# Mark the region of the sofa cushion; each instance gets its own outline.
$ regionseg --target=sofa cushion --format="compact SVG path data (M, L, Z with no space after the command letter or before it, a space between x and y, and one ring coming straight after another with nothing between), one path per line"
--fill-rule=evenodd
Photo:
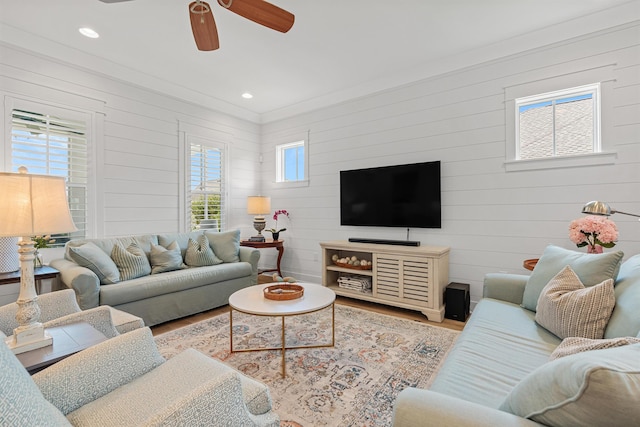
M71 426L62 413L44 397L30 376L12 352L4 343L0 343L0 426Z
M95 273L102 284L112 284L120 281L120 274L117 266L111 258L102 250L92 242L88 242L82 245L68 247L68 256L76 263L81 266L89 269Z
M240 234L240 230L232 230L234 231L222 232L217 232L205 231L205 235L208 239L213 250L218 258L219 258L224 262L239 262Z
M536 322L560 338L579 337L594 339L599 339L603 337L605 328L615 304L613 280L608 279L599 284L587 288L586 289L570 266L566 266L563 270L554 277L541 292L537 306L535 318Z
M430 388L435 391L496 409L513 388L534 369L548 362L549 356L561 341L560 339L535 323L534 318L535 313L522 308L517 304L484 297L476 306L464 329L443 364Z
M185 269L167 272L161 274L145 276L120 283L116 285L100 286L100 301L102 305L108 305L113 307L161 295L181 292L190 289L222 282L244 279L251 276L253 272L252 265L245 262L229 263L212 266ZM175 304L180 304L180 298L175 297Z
M117 266L120 274L120 280L124 281L151 274L151 267L146 255L140 247L133 241L126 249L119 243L114 246L111 255L111 257Z
M551 355L549 360L554 360L559 358L586 351L613 348L633 344L640 344L640 337L624 337L609 339L592 339L576 337L570 337L564 339Z
M616 304L605 332L604 338L611 338L629 336L637 336L640 332L640 311L638 308L638 301L640 301L640 255L635 255L624 262L621 266L615 285Z
M551 245L548 245L545 249L534 269L525 287L523 298L523 307L535 312L538 299L542 290L555 275L568 265L572 268L585 286L592 286L610 278L615 279L618 273L623 255L621 251L598 254L591 254L578 252Z
M189 238L188 247L185 256L185 264L191 267L197 267L221 264L223 261L218 258L210 246L207 238L204 234L197 237L197 242Z
M180 269L184 266L180 248L175 240L166 247L159 245L152 245L150 255L151 267L151 274L156 274Z
M640 343L622 347L584 352L561 358L548 363L535 370L515 387L499 408L546 425L555 426L628 426L637 425L640 418L640 406L637 401L640 394Z

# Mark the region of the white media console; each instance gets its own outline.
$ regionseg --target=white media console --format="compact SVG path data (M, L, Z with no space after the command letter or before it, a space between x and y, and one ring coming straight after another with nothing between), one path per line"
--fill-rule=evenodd
M345 241L321 242L323 261L322 284L334 290L337 295L379 303L419 311L423 313L431 321L443 322L445 311L443 293L448 283L449 261L449 247L424 246L409 246L363 243L357 243ZM350 275L358 277L371 277L371 292L363 292L338 286L338 279L343 275ZM372 270L343 267L336 265L332 259L333 255L343 258L352 256L372 262Z

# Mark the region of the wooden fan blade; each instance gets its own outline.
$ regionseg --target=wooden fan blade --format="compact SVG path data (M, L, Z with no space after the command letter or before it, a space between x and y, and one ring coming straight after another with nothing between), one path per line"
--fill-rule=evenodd
M283 33L288 32L294 24L295 16L289 12L263 0L218 0L218 3L223 7L243 17L253 21L259 24Z
M210 7L207 2L201 1L203 2L193 2L189 4L189 13L192 31L198 49L202 51L211 51L219 48L219 42L216 24Z

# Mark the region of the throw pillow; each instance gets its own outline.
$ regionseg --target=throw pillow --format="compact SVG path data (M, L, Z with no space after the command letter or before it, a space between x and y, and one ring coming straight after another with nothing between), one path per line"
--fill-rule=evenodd
M594 339L603 339L604 330L613 310L615 303L613 280L609 279L597 285L586 288L571 267L567 266L547 284L540 295L534 321L560 338L579 337Z
M209 245L209 242L206 236L203 234L197 237L197 242L190 238L188 242L188 246L185 255L185 263L190 267L197 267L221 264L223 261L219 259Z
M144 251L135 243L131 243L126 249L120 244L114 245L111 256L117 266L120 273L120 277L122 281L129 280L139 277L149 275L151 272L151 267Z
M631 257L623 263L617 276L615 285L616 303L614 310L605 330L605 338L612 338L630 336L634 336L638 334L640 330L640 310L638 310L638 301L640 301L640 287L637 282L640 275L640 254Z
M68 253L71 260L81 266L89 269L97 275L101 284L112 284L120 281L120 275L117 266L111 258L94 243L89 242L80 246L74 247L69 247Z
M561 358L543 365L532 372L515 386L500 407L500 409L548 426L629 426L636 425L640 419L640 406L637 401L640 394L640 343L627 346L584 352Z
M205 235L209 240L211 246L216 256L225 262L229 263L232 262L239 262L240 234L240 230L233 230L235 231L221 232L217 232L205 231Z
M151 267L151 274L155 274L165 272L181 269L183 266L183 262L180 248L177 242L175 240L165 248L165 247L158 245L152 245L150 253Z
M528 310L535 311L540 293L550 280L567 265L571 267L585 286L592 286L610 278L615 279L620 268L620 263L623 257L623 252L619 251L600 254L591 254L574 251L555 246L549 245L544 251L533 271L525 287L522 306Z
M621 346L640 343L640 338L636 337L624 337L609 339L591 339L576 337L570 337L564 339L561 343L552 353L549 360L553 360L586 351L619 347Z

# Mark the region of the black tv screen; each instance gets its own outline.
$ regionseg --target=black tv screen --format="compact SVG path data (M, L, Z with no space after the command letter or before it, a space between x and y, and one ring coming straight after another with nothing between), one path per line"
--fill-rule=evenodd
M340 195L341 225L360 226L373 226L419 228L441 228L441 190L440 161L342 171L340 173Z

